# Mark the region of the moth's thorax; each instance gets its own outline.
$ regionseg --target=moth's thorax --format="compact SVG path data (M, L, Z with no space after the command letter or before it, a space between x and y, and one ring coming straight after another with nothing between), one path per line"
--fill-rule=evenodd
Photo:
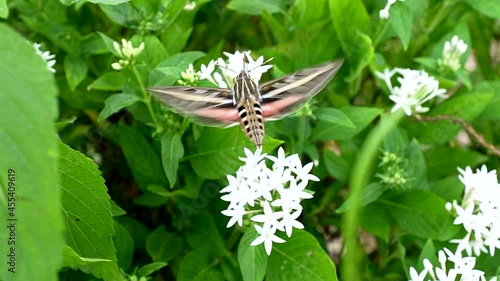
M236 81L233 87L233 103L237 106L238 114L243 131L253 144L254 143L257 147L261 147L264 136L264 124L260 105L261 97L259 89L257 84L246 71L242 71L236 78Z

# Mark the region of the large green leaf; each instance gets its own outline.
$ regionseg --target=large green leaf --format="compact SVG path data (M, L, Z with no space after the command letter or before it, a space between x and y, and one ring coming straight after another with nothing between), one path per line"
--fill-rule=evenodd
M188 243L193 249L202 248L206 246L206 245L210 245L209 252L210 256L215 257L221 257L229 254L225 248L224 243L215 223L212 215L206 214L199 214L190 218L190 223L185 236Z
M264 279L266 271L268 257L265 251L264 247L259 246L255 247L250 245L253 240L259 236L254 227L247 230L241 239L238 248L238 262L241 270L242 276L244 281L259 281Z
M199 176L209 179L216 179L224 177L229 174L234 174L243 163L238 158L244 156L243 148L246 147L253 151L257 148L241 133L241 129L235 126L231 128L225 129L206 127L202 128L200 136L195 145L197 153L190 155L192 167ZM282 142L266 136L263 142L263 151L268 152L277 147Z
M405 50L407 49L410 42L411 34L413 23L413 15L409 6L408 6L403 2L399 2L394 5L391 8L389 21L391 22L392 27L402 42Z
M59 146L60 154L58 167L61 179L60 184L62 192L62 206L65 217L65 223L67 227L66 242L80 257L106 259L111 261L79 266L81 270L104 280L123 280L116 261L115 249L112 240L115 233L111 210L110 198L98 167L93 161L77 151L60 142Z
M284 4L282 0L231 0L228 4L227 8L237 11L241 13L253 15L260 15L264 11L271 14L276 13L283 12L283 8Z
M188 253L182 261L179 267L179 272L177 278L178 281L220 281L224 280L221 272L215 267L216 263L210 261L209 254L209 247L212 245L206 244L205 248L201 248Z
M359 133L369 125L378 115L382 113L382 110L377 108L359 107L350 106L339 109L353 122L355 126L354 128L350 126L344 126L324 121L320 121L316 127L313 130L311 137L312 141L327 140L346 140L350 139Z
M280 244L274 244L271 255L269 256L267 268L267 278L270 280L283 280L290 281L309 280L334 281L338 280L335 266L330 258L320 245L314 236L303 230L294 230L290 239L284 243ZM258 246L263 247L263 245Z
M490 93L471 93L454 97L454 98L440 105L430 112L430 115L445 115L458 116L466 121L471 121L482 112L494 95ZM427 122L414 129L418 130L418 139L423 143L433 143L440 144L445 143L453 139L459 132L461 128L460 125L447 121L443 121L439 122Z
M388 200L380 199L380 202L386 204L391 215L399 224L404 229L412 235L423 238L430 238L440 240L445 240L450 238L447 234L448 229L452 224L451 216L445 208L446 201L434 194L424 190L418 189L414 189L396 196L392 197Z
M162 136L161 140L162 160L163 168L170 184L170 188L174 186L176 181L178 168L180 159L184 156L184 148L182 143L180 134L171 132L167 132Z
M98 118L98 122L105 120L107 118L113 114L116 113L122 109L127 107L141 100L138 96L131 94L116 94L111 96L105 100L105 105L100 113Z
M146 249L153 261L158 262L167 262L175 258L179 254L180 254L184 247L183 239L179 236L173 233L167 231L164 226L160 226L148 235L146 239Z
M495 0L462 0L462 2L468 3L472 9L474 9L479 12L491 17L498 19L500 19L500 2Z
M4 24L0 23L0 33L3 37L0 41L0 79L0 185L2 196L0 201L2 228L0 232L0 266L0 280L56 280L59 267L61 263L64 244L62 214L60 208L60 192L56 167L58 154L56 133L53 123L57 117L57 91L52 73L48 71L44 60L35 53L35 49L22 37ZM13 263L9 264L11 258L12 252L15 257ZM8 270L15 267L15 274ZM7 240L8 236L16 238L14 240ZM15 245L8 243L8 241L15 241ZM8 219L16 219L19 221L8 221ZM16 226L7 228L11 223Z
M160 159L147 139L137 130L135 128L120 124L119 126L120 142L125 158L133 174L135 179L143 191L146 191L149 184L154 184L167 185L167 181L161 165Z
M365 30L370 27L370 18L362 1L360 0L329 0L331 16L343 50L347 56L347 60L351 69L351 72L349 80L352 81L358 77L364 67L368 65L373 60L374 54L374 49L371 43L371 39L365 34Z
M456 173L457 167L464 168L469 165L473 167L487 161L488 157L477 152L461 148L453 148L443 145L438 145L430 149L424 151L424 155L428 168L428 177L438 177Z

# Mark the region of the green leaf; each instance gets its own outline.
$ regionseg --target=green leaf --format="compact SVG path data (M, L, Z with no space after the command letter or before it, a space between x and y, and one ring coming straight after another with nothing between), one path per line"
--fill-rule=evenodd
M342 48L347 56L347 60L351 69L349 80L354 81L360 74L363 69L373 60L374 54L374 49L371 43L371 39L363 32L369 26L370 18L362 1L360 0L329 0L331 15L334 27L340 40Z
M88 71L88 67L86 61L83 57L74 55L67 55L64 60L64 67L65 71L66 79L71 90L74 91L79 84L84 80L86 76Z
M113 222L111 211L110 199L103 179L97 166L93 161L77 151L60 142L59 147L60 155L58 168L60 175L62 206L67 228L66 235L67 245L74 249L79 256L111 260L111 262L96 263L86 266L79 266L84 273L90 273L97 277L106 280L123 280L122 276L116 262L115 250L112 240L114 233Z
M178 53L160 62L157 66L158 67L176 67L182 70L183 71L188 68L190 64L199 59L205 56L205 53L198 51L190 51L186 52Z
M426 239L430 238L444 241L446 232L452 225L451 215L444 208L446 201L434 194L424 190L411 190L402 194L393 197L388 201L384 200L379 202L387 204L391 216L398 222L400 226L412 235Z
M159 157L153 149L151 145L141 133L134 128L121 124L119 126L119 140L126 160L131 170L133 175L142 191L146 191L149 184L154 184L167 185L167 180L163 171Z
M148 264L147 264L140 268L137 272L137 276L140 277L144 277L148 276L156 271L158 271L159 270L167 265L167 263L161 262L156 262Z
M326 167L329 174L335 178L345 183L349 178L350 164L341 156L336 155L335 153L329 150L325 150L323 154L324 163Z
M132 261L134 253L134 243L131 236L125 228L121 224L114 220L115 235L113 237L113 245L115 246L118 265L120 269L126 270L128 269Z
M327 253L322 248L316 239L310 234L303 230L294 230L290 239L285 243L273 245L272 252L268 259L267 270L267 280L284 280L288 281L299 280L306 280L310 281L321 280L336 281L338 280L335 266ZM262 244L256 247L263 247Z
M355 126L355 128L351 128L342 126L328 122L322 121L321 120L318 124L313 130L311 137L312 141L329 140L348 140L350 139L359 133L365 128L378 116L382 113L382 109L376 108L372 108L356 106L350 106L339 109L344 113L345 113Z
M112 72L107 72L102 75L95 80L89 85L87 86L87 90L89 90L116 91L121 90L123 86L125 78L124 77L121 73L114 71L110 71Z
M384 242L389 242L391 236L390 235L392 226L390 217L386 209L380 203L376 202L364 207L361 212L360 216L359 221L360 226L365 230L381 238Z
M137 21L132 21L129 19L138 19L143 17L146 15L140 13L144 13L145 11L140 12L134 8L130 2L126 2L116 5L108 5L100 4L99 6L102 10L111 20L117 24L126 27L133 28Z
M413 24L413 15L409 7L403 2L399 2L391 7L389 20L392 27L402 42L405 51L407 49L410 42L411 34Z
M184 148L179 133L167 132L162 136L161 141L162 160L163 168L170 184L170 188L174 186L176 181L178 168L180 159L184 156Z
M428 169L428 177L440 177L456 173L457 171L457 167L464 168L467 166L473 167L478 165L487 161L488 157L477 152L459 148L452 148L445 145L438 145L424 151L425 162L427 163Z
M500 2L493 0L462 0L462 2L469 4L471 8L483 14L496 19L500 19Z
M222 274L219 270L215 268L216 263L209 260L209 244L203 248L197 249L188 253L182 261L179 268L177 279L179 281L222 281L223 279Z
M203 127L199 138L195 144L196 153L188 156L190 159L192 167L199 176L209 179L216 179L225 177L229 174L234 174L243 163L238 158L244 156L243 148L248 147L255 151L254 145L250 143L248 139L241 132L240 127L234 127L226 129L213 128L209 127ZM273 139L268 136L266 136L263 142L263 152L268 153L283 142Z
M385 189L380 183L376 182L367 185L362 192L361 199L359 205L355 205L355 203L352 199L357 197L352 195L336 210L337 213L341 213L357 208L363 207L377 200L381 196Z
M167 262L172 260L182 252L184 248L184 243L182 238L174 233L167 232L164 226L160 226L150 233L146 239L146 249L153 261L158 262Z
M438 115L445 115L458 116L467 121L471 121L482 112L493 96L491 93L475 93L473 94L466 94L457 96L436 107L436 108L429 113L433 116ZM460 125L452 123L449 121L442 121L440 122L429 122L421 124L416 128L411 128L418 130L418 139L423 143L443 144L453 139L457 135L461 128Z
M216 257L221 257L229 254L225 248L224 243L215 223L212 215L203 213L198 215L191 217L191 222L186 232L185 237L189 245L194 249L201 248L205 247L206 245L210 245L209 252L211 256Z
M231 0L227 6L228 8L239 12L244 14L255 15L260 15L264 11L270 14L276 13L283 12L283 2L280 0Z
M62 266L65 267L70 267L74 270L77 270L79 266L83 266L90 265L94 263L105 262L111 262L111 260L105 259L91 258L87 258L79 256L72 248L66 245L64 249Z
M89 2L97 4L111 5L115 5L123 3L129 2L129 0L86 0Z
M131 94L116 94L111 96L105 100L105 105L98 117L97 121L100 122L106 119L113 114L116 113L122 109L127 107L141 100L138 96Z
M0 18L8 18L9 12L8 6L7 5L6 0L0 0Z
M77 118L76 116L72 116L67 118L66 118L59 121L54 124L57 131L59 131L66 127L66 126L74 123L74 120L75 122Z
M258 246L259 247L250 246L251 242L256 239L259 235L256 231L254 226L246 231L240 241L238 248L238 261L244 281L259 281L264 280L267 264L268 257L265 251L264 247Z
M408 160L408 165L406 169L408 172L408 176L410 180L412 187L417 188L427 188L428 184L427 183L427 165L423 153L417 140L413 140L407 147L405 152L405 156Z
M345 113L340 110L333 108L317 108L319 109L315 110L314 115L315 116L320 120L339 125L348 128L355 129L355 125L349 118Z
M57 143L57 134L54 127L54 122L57 118L57 91L53 74L48 70L43 59L35 53L35 49L22 37L5 24L0 23L0 33L2 37L0 43L0 81L0 188L2 195L0 217L2 228L0 232L0 266L0 280L56 280L62 259L64 243L62 214L60 208L60 192L56 167L58 154ZM12 245L7 242L9 235L15 235L17 264L9 264ZM18 219L14 229L7 228L9 218ZM12 202L15 198L16 206L15 210L9 210L7 204ZM15 273L7 271L15 265Z
M475 84L473 88L468 92L472 94L475 93L490 93L494 95L480 115L479 114L478 119L495 120L500 120L500 81L482 81L482 82Z
M437 69L438 65L437 66L437 61L435 58L427 57L420 57L412 59L427 68L435 71Z
M167 86L174 85L180 78L183 71L183 70L177 67L170 66L168 67L157 67L155 68L151 71L148 84L152 86Z
M111 38L106 35L106 34L99 32L97 32L100 36L106 47L109 52L115 56L118 56L118 54L115 48L114 48L113 44L115 41ZM100 6L101 8L104 6Z

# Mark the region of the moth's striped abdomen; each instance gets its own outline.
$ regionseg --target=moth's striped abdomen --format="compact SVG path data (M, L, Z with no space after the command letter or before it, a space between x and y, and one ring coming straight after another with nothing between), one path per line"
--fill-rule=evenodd
M246 101L242 103L238 108L238 114L242 128L246 135L250 140L253 143L258 147L262 147L262 142L264 138L264 124L262 115L262 111L259 103L257 102Z

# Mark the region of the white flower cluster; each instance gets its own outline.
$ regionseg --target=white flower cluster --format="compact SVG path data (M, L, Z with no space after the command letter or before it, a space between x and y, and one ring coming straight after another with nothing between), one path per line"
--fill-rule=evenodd
M181 74L182 79L177 81L179 84L185 86L195 86L200 78L201 73L199 71L195 72L194 69L193 64L190 64L188 68L183 72Z
M55 73L56 72L54 68L53 67L55 64L56 63L55 56L54 54L51 55L49 51L42 52L40 48L42 44L38 43L34 43L33 45L37 54L45 61L47 65L47 69L53 73Z
M389 97L395 104L391 111L394 112L401 108L409 117L413 111L417 113L427 112L430 109L427 107L423 107L422 104L436 97L446 98L446 90L439 88L439 82L433 77L423 70L417 70L397 68L390 70L386 68L383 73L377 72L376 76L384 80L391 94ZM391 79L396 73L400 75L397 79L401 87L393 87L392 84Z
M237 170L236 177L228 174L229 185L219 192L225 193L220 199L229 202L228 208L221 213L231 218L227 225L228 229L236 223L241 226L243 225L243 216L249 217L254 223L255 228L260 235L250 245L255 246L263 243L268 256L271 252L273 243L282 243L286 241L276 235L277 230L284 232L291 238L293 228L301 229L305 226L297 220L302 211L301 200L312 198L312 194L305 189L309 181L320 181L317 177L309 173L313 166L312 162L303 167L297 154L286 157L283 148L279 149L277 157L261 154L260 147L253 153L245 147L246 158L239 158L246 163ZM268 168L265 163L266 159L273 161L272 169Z
M410 281L421 281L430 280L425 278L428 274L433 280L446 281L453 281L457 280L472 281L486 281L483 271L474 268L476 260L476 257L462 257L460 251L454 254L446 248L443 250L439 250L438 257L440 263L440 267L434 267L427 258L423 260L424 268L419 274L414 267L410 267ZM453 268L447 269L446 265L448 261L454 264ZM496 281L497 277L493 277L489 281Z
M468 45L456 35L454 35L451 40L445 42L442 54L442 58L438 60L438 65L443 69L448 69L454 72L458 70L461 66L460 61L460 57L467 51Z
M456 201L452 203L447 203L446 208L450 211L454 209L457 215L453 224L461 224L467 232L466 236L461 239L455 239L450 242L458 243L457 252L465 251L469 256L473 253L478 257L482 252L489 253L493 257L496 249L500 249L500 184L497 179L496 170L488 171L484 165L479 169L474 174L469 166L464 170L459 169L460 174L459 178L465 186L464 196L461 205L458 205Z
M227 64L222 57L215 60L211 60L208 65L202 65L200 79L207 80L216 85L222 88L230 88L234 85L236 77L240 74L243 69L249 72L251 78L257 83L260 79L263 73L267 72L273 65L264 65L264 57L260 56L257 60L253 60L250 55L250 51L241 52L237 51L233 54L224 51L224 53L228 58ZM216 65L220 68L220 73L214 70ZM248 62L244 62L246 58Z
M112 64L112 68L116 70L120 70L125 68L134 64L137 57L143 50L145 46L143 41L138 48L134 48L131 41L128 41L122 38L122 45L116 42L113 42L113 46L117 53L120 58L119 61Z

